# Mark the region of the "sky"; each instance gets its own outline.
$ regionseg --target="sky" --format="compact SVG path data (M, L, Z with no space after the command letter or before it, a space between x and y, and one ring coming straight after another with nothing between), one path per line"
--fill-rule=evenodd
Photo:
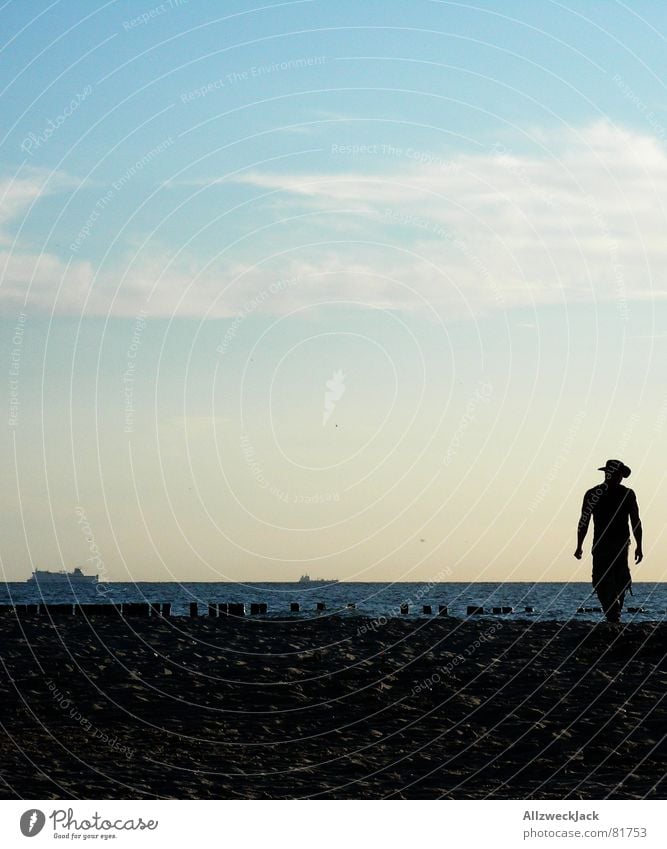
M667 284L664 279L667 178L667 7L658 2L369 0L279 2L11 0L0 5L0 356L4 365L3 488L0 494L0 564L4 580L25 580L34 569L82 568L107 580L291 580L302 575L360 581L589 581L590 536L583 561L573 559L582 493L603 477L596 469L617 456L630 466L644 525L644 562L633 570L635 581L666 580L664 443L667 436Z

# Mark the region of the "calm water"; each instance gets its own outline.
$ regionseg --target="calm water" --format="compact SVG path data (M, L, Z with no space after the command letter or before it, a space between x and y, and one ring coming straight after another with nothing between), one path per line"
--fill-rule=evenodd
M435 613L439 604L447 605L451 616L465 617L467 605L513 607L515 612L509 618L572 619L600 620L600 613L577 614L578 607L597 607L598 603L588 583L350 583L301 585L296 583L216 583L143 582L139 583L111 583L94 586L45 586L41 589L25 582L0 584L0 604L47 602L55 603L78 602L172 602L172 615L187 615L190 601L198 601L203 616L207 602L266 602L269 616L289 616L290 602L300 602L302 615L315 615L316 602L325 602L328 613L340 613L344 615L397 616L402 603L410 604L410 616L422 615L422 605L431 604ZM644 608L642 613L624 613L624 620L650 621L667 618L667 583L638 583L633 586L634 595L626 598L626 606ZM356 610L347 610L347 603L356 603ZM534 608L535 614L525 613L526 606Z

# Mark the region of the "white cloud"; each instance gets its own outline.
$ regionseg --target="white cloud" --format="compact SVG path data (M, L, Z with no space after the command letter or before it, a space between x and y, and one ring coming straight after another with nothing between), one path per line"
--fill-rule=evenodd
M0 179L0 244L5 244L11 241L10 234L6 232L6 227L10 222L14 221L34 203L44 196L78 185L78 180L62 172L52 172L44 169L24 167L19 175Z
M290 197L305 209L350 209L361 215L348 215L349 236L365 232L392 244L382 259L366 267L369 272L387 272L414 283L415 289L437 308L452 307L452 297L474 310L498 305L613 300L622 305L630 300L664 296L664 290L656 285L667 255L663 201L667 188L667 154L657 139L602 122L552 138L552 149L541 155L517 154L499 146L482 154L464 154L440 167L395 167L382 178L354 172L280 175L255 172L238 176L235 180ZM404 246L421 255L422 260L400 256Z
M0 305L6 308L15 309L27 304L44 311L53 311L68 314L80 313L93 279L93 269L91 263L79 261L69 264L53 254L46 253L38 255L5 251L0 251Z
M30 301L45 309L50 301L58 312L79 311L88 292L87 313L133 315L145 308L151 315L230 316L256 311L279 313L333 299L399 309L433 309L444 315L466 315L512 306L604 301L617 303L622 312L633 299L665 298L661 277L667 254L663 197L667 196L667 153L658 139L601 121L582 129L541 136L543 148L529 154L498 147L448 158L436 157L431 166L397 155L374 162L374 176L359 168L303 174L280 174L266 170L233 175L226 182L249 186L268 194L249 206L248 232L269 210L274 220L234 253L221 244L220 258L207 265L185 253L173 262L174 251L148 247L121 258L95 276L91 264L78 260L69 267L60 295L54 299L66 265L54 255L32 260L26 252L10 259L0 298L14 302L32 277ZM34 198L36 188L26 185L14 191L0 226ZM298 283L268 294L269 286L284 278L298 278Z

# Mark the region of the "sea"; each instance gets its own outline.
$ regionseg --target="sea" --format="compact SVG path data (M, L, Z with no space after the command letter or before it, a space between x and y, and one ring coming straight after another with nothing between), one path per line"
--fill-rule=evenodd
M600 620L599 603L589 583L505 582L473 583L429 583L411 582L373 583L340 581L333 583L312 583L150 582L111 582L94 585L9 583L0 584L0 605L40 603L171 602L171 616L188 615L191 602L198 602L200 615L206 615L208 603L243 602L248 614L252 602L267 603L267 617L285 618L335 615L379 618L397 616L424 617L423 607L430 605L433 614L437 614L440 605L447 606L450 617L467 618L469 607L484 608L483 616L495 617L502 615L510 619L567 620ZM667 583L639 583L633 584L633 595L626 595L624 621L661 621L667 617ZM512 608L512 613L493 614L493 607ZM299 603L299 613L290 613L291 603ZM407 614L400 611L407 604Z

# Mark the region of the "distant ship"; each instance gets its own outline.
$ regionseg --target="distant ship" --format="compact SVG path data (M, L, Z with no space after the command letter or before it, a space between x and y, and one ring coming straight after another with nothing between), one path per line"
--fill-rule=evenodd
M337 583L339 579L312 579L306 574L301 576L298 582L306 584L324 584Z
M71 583L82 584L94 584L98 583L98 575L84 575L80 568L76 567L72 572L67 572L63 570L58 572L54 572L46 570L35 570L27 581L27 583L37 583L41 584L50 583L67 584Z

